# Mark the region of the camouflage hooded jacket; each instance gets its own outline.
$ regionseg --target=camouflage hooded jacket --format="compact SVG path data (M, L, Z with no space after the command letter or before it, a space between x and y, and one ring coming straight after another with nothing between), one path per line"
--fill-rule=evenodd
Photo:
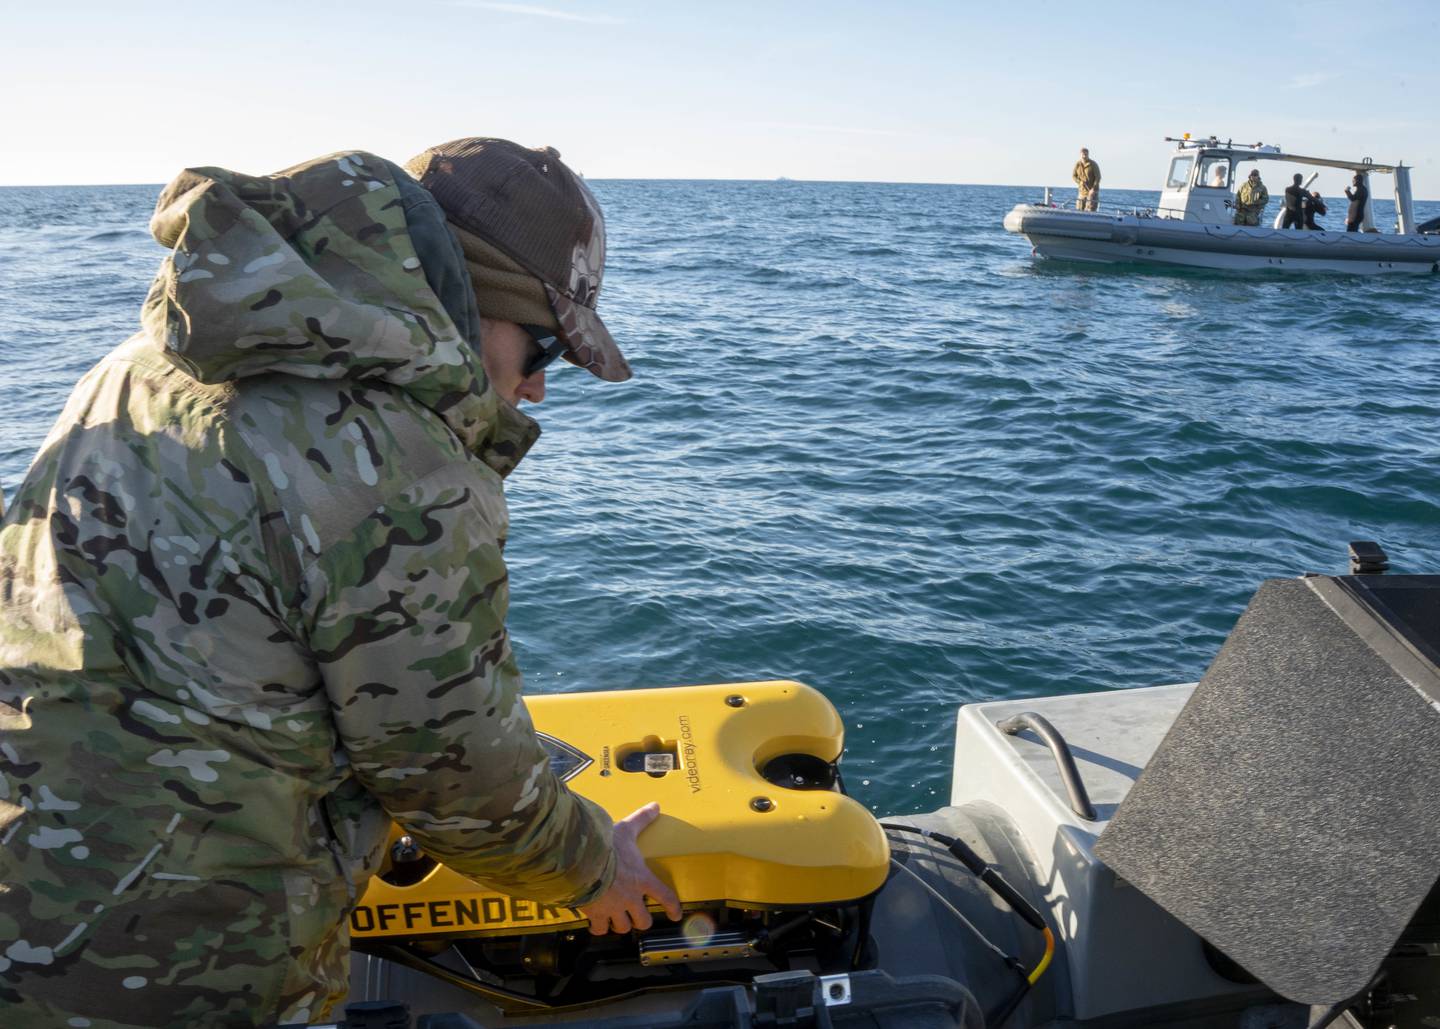
M539 429L490 389L474 348L479 323L459 248L431 196L388 161L357 152L327 157L266 178L207 168L185 172L162 193L151 230L171 250L143 306L142 329L81 380L4 516L0 548L0 1008L20 997L70 1011L82 1000L61 979L78 963L102 1013L130 991L167 990L164 1011L276 1010L303 1022L345 988L343 914L378 863L389 819L404 823L428 852L461 871L519 895L571 906L595 898L612 876L608 817L557 782L532 731L505 628L507 515L501 480L534 441ZM274 963L284 973L278 999L228 995L224 968Z

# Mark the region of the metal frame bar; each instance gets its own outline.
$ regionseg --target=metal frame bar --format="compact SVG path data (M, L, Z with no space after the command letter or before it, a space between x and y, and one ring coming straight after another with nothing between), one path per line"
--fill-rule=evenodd
M1055 759L1060 777L1068 795L1070 807L1079 817L1088 821L1097 821L1097 814L1089 798L1072 754L1064 738L1046 718L1034 712L1022 712L997 723L997 727L1007 735L1015 735L1024 729L1031 729L1050 750Z

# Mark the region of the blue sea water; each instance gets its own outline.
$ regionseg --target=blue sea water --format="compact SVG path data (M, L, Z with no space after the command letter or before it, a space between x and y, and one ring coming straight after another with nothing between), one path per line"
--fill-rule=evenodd
M1256 276L1035 263L1024 240L1001 231L1002 214L1035 188L777 182L593 181L607 212L612 247L601 309L636 369L630 384L606 385L562 364L538 410L546 435L511 479L512 636L532 692L794 677L824 689L848 720L847 784L859 798L883 811L932 809L947 798L954 707L968 701L1190 681L1200 676L1261 578L1343 570L1347 540L1380 540L1401 572L1440 572L1440 279ZM136 327L139 305L162 254L145 227L158 187L0 188L0 484L12 491L77 377ZM1108 192L1106 203L1152 203L1155 194Z

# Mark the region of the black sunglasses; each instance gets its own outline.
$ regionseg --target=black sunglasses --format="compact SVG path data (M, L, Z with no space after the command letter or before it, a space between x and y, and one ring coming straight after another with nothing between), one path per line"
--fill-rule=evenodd
M523 377L528 377L548 367L568 349L566 342L557 336L554 331L544 327L533 325L522 325L538 349L530 351L523 369Z

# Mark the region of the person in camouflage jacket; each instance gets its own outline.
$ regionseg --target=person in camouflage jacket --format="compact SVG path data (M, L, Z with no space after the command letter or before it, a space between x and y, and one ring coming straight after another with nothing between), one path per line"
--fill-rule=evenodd
M481 329L516 333L513 323L482 321L453 211L393 163L359 152L336 154L263 178L208 167L184 172L163 191L150 228L169 253L143 306L141 331L81 379L0 523L0 1000L5 1027L225 1025L319 1021L346 991L347 914L380 862L389 821L398 820L433 857L507 892L555 904L604 908L597 929L631 927L614 906L625 876L632 921L643 928L645 892L679 915L674 896L639 864L631 824L626 851L605 813L558 782L531 728L505 626L509 590L502 553L508 531L502 480L538 437L538 426L509 402L525 390L493 383ZM630 374L593 310L605 245L598 207L578 183L595 225L577 244L570 281L544 281L570 358L613 380ZM557 153L470 139L415 166L421 179L466 168L467 152L516 161L575 192ZM436 187L457 196L468 187L458 174Z
M1097 211L1101 175L1098 164L1090 158L1088 148L1082 148L1078 159L1072 170L1072 180L1077 188L1076 210L1084 211Z
M1268 190L1264 185L1258 169L1252 169L1238 191L1235 203L1235 211L1234 224L1245 226L1259 226L1265 208L1268 204L1269 198Z

